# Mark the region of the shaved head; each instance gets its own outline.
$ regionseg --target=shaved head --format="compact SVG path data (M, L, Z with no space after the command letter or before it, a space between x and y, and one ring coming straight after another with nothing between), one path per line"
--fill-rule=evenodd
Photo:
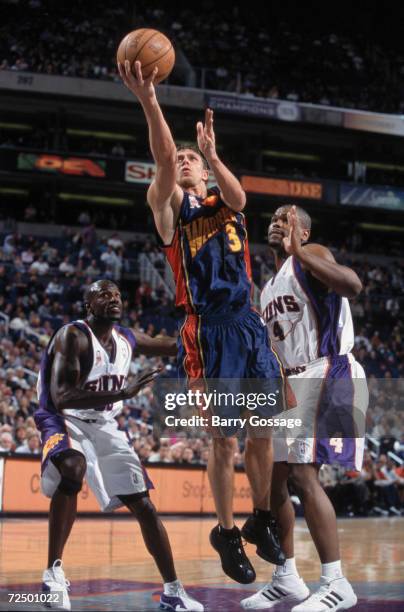
M296 205L295 206L297 215L301 224L302 228L310 231L312 222L309 214L302 208ZM281 206L277 209L276 213L287 213L292 208L293 204L286 204Z
M91 303L94 297L98 295L102 290L107 289L114 289L120 291L116 284L111 281L106 279L102 279L94 282L89 286L85 292L84 297L84 302L86 305Z

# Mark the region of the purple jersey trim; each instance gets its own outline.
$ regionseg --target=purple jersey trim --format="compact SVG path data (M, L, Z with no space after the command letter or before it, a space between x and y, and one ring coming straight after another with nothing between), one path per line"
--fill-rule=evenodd
M118 325L114 325L114 327L118 334L119 334L125 337L125 338L129 343L132 349L132 353L135 350L136 346L136 339L134 333L128 328L123 327Z
M314 462L320 464L337 464L347 467L355 468L356 444L354 414L354 387L352 379L351 365L347 355L341 355L330 359L329 368L324 383L319 403L319 410L317 416L315 448L313 452ZM341 449L337 448L335 444L331 444L332 438L341 438Z
M296 278L309 300L315 314L318 334L318 358L338 355L340 348L340 340L338 334L338 324L342 303L342 298L333 291L322 295L318 292L315 294L310 286L307 276L297 258L293 257L293 268Z

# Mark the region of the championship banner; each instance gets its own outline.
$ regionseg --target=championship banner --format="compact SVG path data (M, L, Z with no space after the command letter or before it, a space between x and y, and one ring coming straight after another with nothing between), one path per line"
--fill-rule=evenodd
M317 200L322 200L323 196L323 183L319 181L313 182L300 181L296 180L268 178L245 175L241 177L241 185L246 192L267 195Z
M218 111L242 115L271 118L284 121L291 121L295 122L301 120L301 108L295 102L273 100L262 98L247 97L240 95L227 95L209 94L205 96L205 103L207 107Z
M349 183L340 183L340 200L342 205L358 206L362 207L381 208L399 211L404 211L404 190L400 190L395 188L384 186L368 186Z

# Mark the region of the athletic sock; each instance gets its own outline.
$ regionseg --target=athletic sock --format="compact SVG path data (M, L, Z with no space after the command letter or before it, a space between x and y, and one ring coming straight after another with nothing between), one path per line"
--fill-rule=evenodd
M164 594L167 595L172 595L176 593L181 585L181 583L178 579L172 582L164 583Z
M322 576L331 580L343 577L342 569L340 560L332 562L326 563L321 565L321 574Z
M295 558L293 556L292 558L288 558L283 565L277 565L276 568L276 572L278 576L284 576L292 574L296 576L299 576L296 566Z
M227 529L223 527L219 524L219 533L226 538L231 538L235 536L235 535L239 535L239 531L237 527L234 525L231 529Z

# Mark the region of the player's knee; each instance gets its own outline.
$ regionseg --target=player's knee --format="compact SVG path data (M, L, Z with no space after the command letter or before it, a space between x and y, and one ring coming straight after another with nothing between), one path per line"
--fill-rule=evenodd
M308 495L313 494L318 484L317 474L314 470L312 465L304 464L293 464L290 468L290 478L293 485L297 492L304 496L304 495Z
M58 491L63 494L67 496L72 496L77 495L80 491L82 487L82 480L77 480L69 478L63 475L60 482L58 486Z
M67 479L73 480L81 483L84 477L86 470L86 460L83 454L79 452L72 449L72 452L66 455L56 458L54 462L56 466L61 474L62 478L64 477Z
M245 448L246 452L259 453L270 452L271 448L271 438L267 437L255 437L247 437L245 441Z
M131 502L129 506L131 510L136 517L140 524L148 524L156 522L158 518L156 509L154 505L148 496L139 499L135 501Z
M216 460L220 460L221 461L225 460L232 461L234 454L237 450L237 440L234 438L226 438L213 438L213 447L212 451Z

